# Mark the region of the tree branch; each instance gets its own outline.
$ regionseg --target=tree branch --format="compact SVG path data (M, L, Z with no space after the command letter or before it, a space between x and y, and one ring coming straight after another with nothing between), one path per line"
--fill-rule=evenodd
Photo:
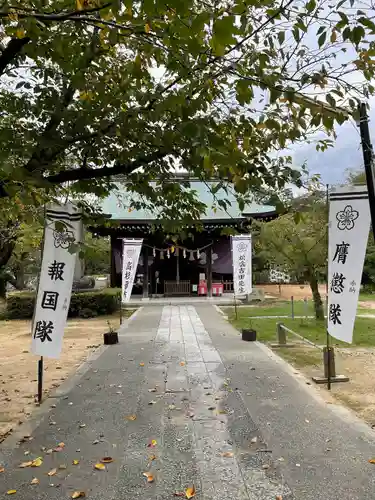
M0 56L0 76L5 72L6 68L16 57L22 50L25 45L30 42L31 39L28 37L24 37L22 38L12 38L8 43L6 47L2 52Z
M68 12L52 13L42 13L16 7L12 7L5 11L0 11L0 18L5 18L10 16L8 15L16 15L19 19L30 18L30 17L41 21L62 21L71 20L87 14L100 11L112 5L113 2L108 2L101 6L92 8L72 11Z
M58 173L46 177L43 179L51 184L61 184L65 182L94 179L115 176L121 174L129 174L140 167L161 159L170 154L170 151L157 151L148 155L143 155L135 160L127 162L114 164L116 165L112 167L105 167L94 169L82 168L78 169L61 171Z

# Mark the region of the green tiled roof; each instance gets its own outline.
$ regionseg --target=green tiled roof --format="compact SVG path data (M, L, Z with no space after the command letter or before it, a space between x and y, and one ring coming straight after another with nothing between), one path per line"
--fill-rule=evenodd
M221 220L240 219L247 216L254 216L262 214L268 214L272 215L275 211L275 207L268 205L260 205L254 202L245 206L243 212L241 212L232 190L228 188L228 193L223 189L219 190L215 195L216 199L226 199L230 202L226 211L217 206L215 211L213 208L215 202L214 198L207 184L199 181L190 180L190 189L196 191L196 197L206 205L206 213L201 216L201 220ZM120 188L120 196L112 194L101 202L101 206L104 213L111 216L112 220L130 221L154 221L158 219L157 211L137 210L134 209L129 212L129 207L132 207L131 199L131 195L127 192L125 187Z

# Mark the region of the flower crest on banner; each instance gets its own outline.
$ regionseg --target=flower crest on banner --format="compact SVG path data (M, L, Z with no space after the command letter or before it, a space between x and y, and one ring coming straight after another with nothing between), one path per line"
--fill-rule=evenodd
M338 222L337 226L339 230L349 230L353 229L355 225L354 222L358 219L359 215L358 211L353 209L352 205L348 205L341 211L340 211L336 214L336 218Z

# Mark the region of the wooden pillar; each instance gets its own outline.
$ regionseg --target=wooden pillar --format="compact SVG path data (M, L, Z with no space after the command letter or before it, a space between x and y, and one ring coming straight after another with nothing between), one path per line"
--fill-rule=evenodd
M207 250L207 295L208 297L212 297L212 246L210 246Z
M149 271L148 258L149 254L148 247L144 245L142 253L143 255L143 298L148 298L149 296L148 286L149 278Z
M110 287L116 287L116 273L115 256L115 252L114 248L115 242L115 236L111 235L110 238Z

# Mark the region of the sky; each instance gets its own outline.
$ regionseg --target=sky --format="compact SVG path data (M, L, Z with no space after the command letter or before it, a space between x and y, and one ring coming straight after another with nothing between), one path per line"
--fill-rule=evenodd
M333 146L322 152L316 152L316 144L313 143L304 145L293 146L289 149L293 157L293 163L295 167L302 165L305 160L310 174L320 174L322 183L327 184L340 184L344 183L348 175L348 170L355 170L364 169L363 162L362 151L360 141L359 129L352 120L336 128L337 138ZM370 121L369 125L371 138L373 143L375 142L375 100L373 101L374 107L370 115Z

